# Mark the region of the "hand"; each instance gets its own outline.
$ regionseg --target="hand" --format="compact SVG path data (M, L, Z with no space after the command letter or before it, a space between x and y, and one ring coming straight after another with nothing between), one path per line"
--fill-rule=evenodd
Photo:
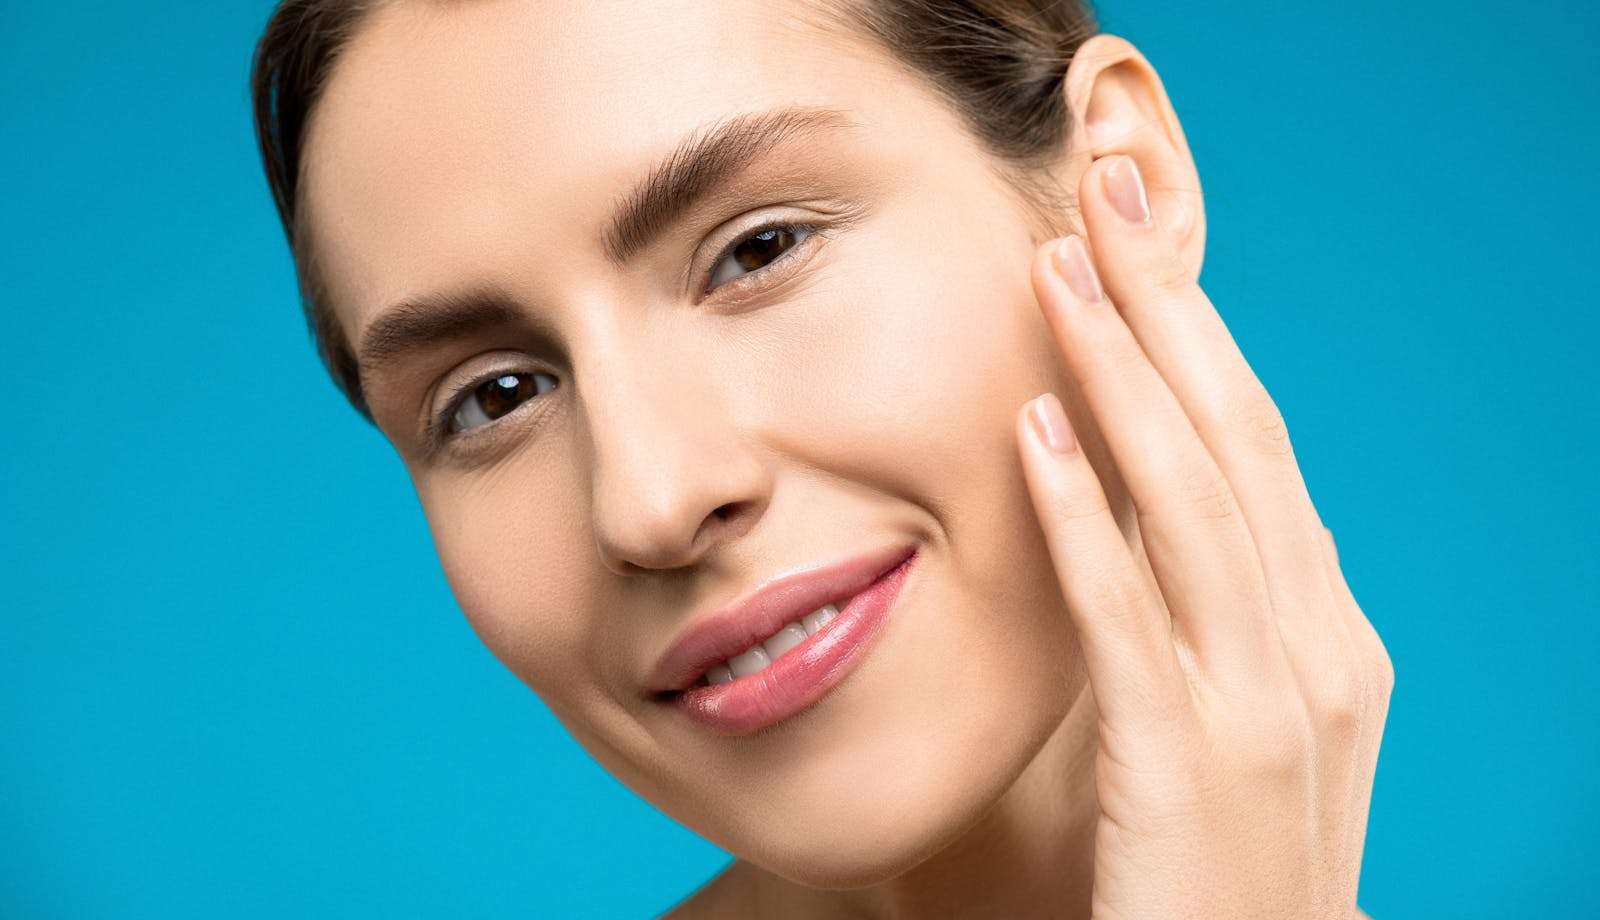
M1094 160L1083 175L1079 201L1092 245L1074 236L1045 245L1033 260L1032 281L1049 326L1131 496L1154 580L1141 568L1110 511L1105 493L1052 393L1031 401L1018 413L1017 432L1025 475L1084 657L1099 716L1095 771L1099 812L1095 837L1093 913L1096 918L1346 918L1359 916L1355 901L1373 775L1394 676L1389 657L1342 576L1331 538L1310 500L1279 412L1155 218L1132 157ZM1056 448L1050 447L1037 416L1053 417Z

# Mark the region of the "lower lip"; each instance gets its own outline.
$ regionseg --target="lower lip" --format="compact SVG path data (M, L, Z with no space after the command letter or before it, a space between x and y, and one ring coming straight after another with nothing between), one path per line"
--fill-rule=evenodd
M694 721L721 735L747 735L782 721L819 701L864 657L873 638L880 632L917 556L916 551L851 600L822 630L783 654L762 671L722 684L690 688L673 698L676 706Z

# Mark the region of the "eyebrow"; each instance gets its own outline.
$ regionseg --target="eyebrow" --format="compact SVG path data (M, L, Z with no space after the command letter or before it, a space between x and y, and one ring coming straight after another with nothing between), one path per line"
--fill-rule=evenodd
M788 142L860 126L840 109L799 105L758 112L743 113L713 122L690 133L620 200L602 235L601 246L607 260L618 269L654 243L719 186L745 173L761 158ZM383 310L362 335L357 361L362 373L376 373L414 353L444 341L465 339L494 327L529 320L507 291L492 285L481 285L460 291L431 293L407 299Z
M480 285L463 290L437 292L403 300L386 309L363 334L358 354L358 365L362 373L371 374L397 362L405 356L440 342L464 339L492 328L528 320L509 293L493 285Z
M858 126L844 111L830 108L793 106L763 112L745 113L717 122L688 136L625 197L603 236L603 249L609 261L618 268L654 242L714 188L747 170L755 161L788 141Z

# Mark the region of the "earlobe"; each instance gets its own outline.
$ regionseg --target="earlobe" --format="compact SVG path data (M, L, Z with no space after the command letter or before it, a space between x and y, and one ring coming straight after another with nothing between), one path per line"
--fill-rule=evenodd
M1097 34L1084 43L1072 60L1062 87L1073 118L1069 155L1076 177L1096 158L1122 153L1134 157L1144 175L1152 209L1159 225L1172 236L1184 262L1198 279L1204 254L1205 216L1199 178L1184 133L1158 73L1130 42L1111 34Z

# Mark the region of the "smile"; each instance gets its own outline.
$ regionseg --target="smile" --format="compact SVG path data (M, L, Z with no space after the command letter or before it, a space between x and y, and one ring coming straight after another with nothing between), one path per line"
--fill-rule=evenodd
M840 613L840 606L830 603L798 620L785 625L783 629L739 655L711 668L697 686L725 684L739 677L746 677L766 669L772 662L818 633Z
M710 668L692 688L667 694L665 699L694 721L720 735L745 735L773 725L813 705L849 674L869 650L871 641L881 630L917 557L915 550L858 593L839 603L826 604L799 619L785 624L769 638Z

